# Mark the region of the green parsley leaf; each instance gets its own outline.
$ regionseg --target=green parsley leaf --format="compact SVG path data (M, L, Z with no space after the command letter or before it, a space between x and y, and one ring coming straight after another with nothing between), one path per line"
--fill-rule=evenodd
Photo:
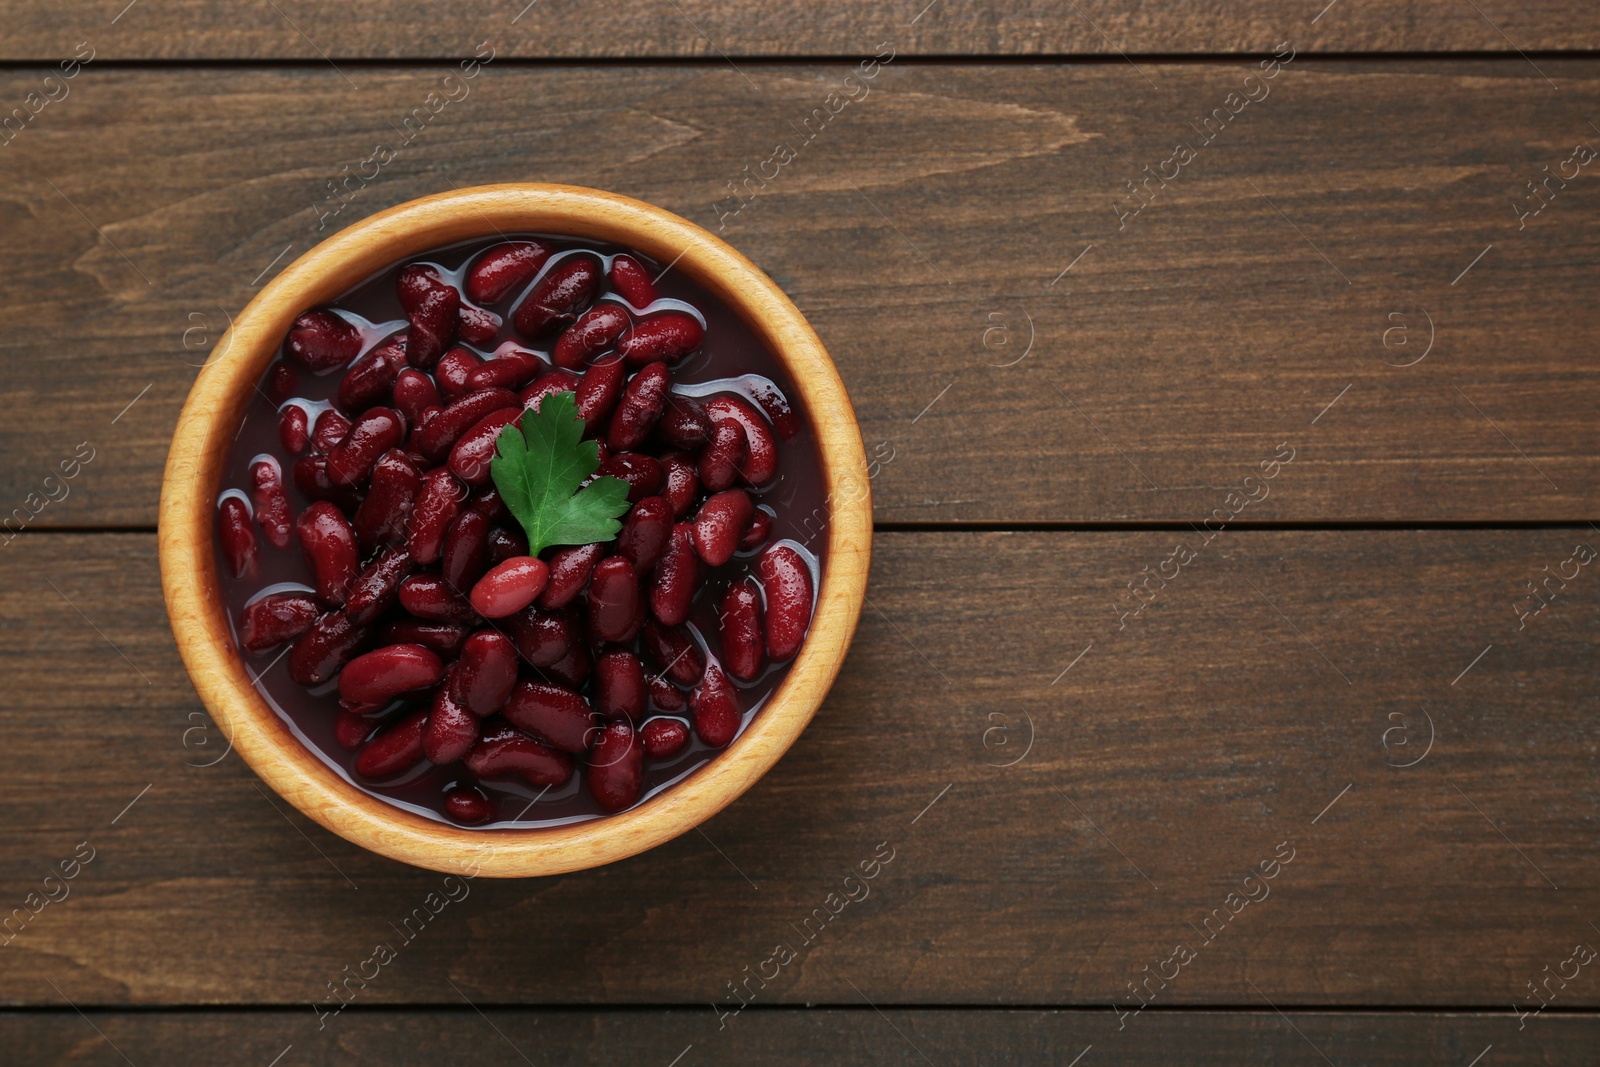
M491 462L491 473L502 500L526 530L531 556L552 545L579 545L613 539L622 527L618 519L628 509L629 483L606 475L580 488L581 483L599 468L598 443L582 439L585 423L577 414L574 392L567 391L544 396L538 411L526 409L518 422L507 425L497 438L497 454Z

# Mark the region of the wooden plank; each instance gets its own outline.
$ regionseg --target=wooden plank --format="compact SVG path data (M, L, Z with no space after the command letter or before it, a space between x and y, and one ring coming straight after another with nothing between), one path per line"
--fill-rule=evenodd
M1177 1061L1202 1067L1229 1067L1241 1063L1320 1063L1318 1051L1334 1062L1389 1067L1427 1062L1464 1065L1489 1048L1484 1064L1568 1067L1591 1063L1600 1023L1593 1014L1551 1016L1519 1031L1511 1016L1431 1013L1275 1013L1269 1010L1148 1015L1119 1033L1111 1012L886 1010L880 1014L863 1005L857 1010L750 1012L719 1032L710 1010L570 1011L408 1009L352 1013L321 1030L302 1012L90 1012L18 1013L2 1016L17 1061L49 1066L117 1061L113 1045L133 1063L229 1063L327 1065L458 1062L464 1055L489 1064L705 1064L913 1063L1006 1065L1119 1063L1157 1067Z
M0 999L14 1005L243 1004L336 1005L327 986L392 942L397 958L354 999L358 1007L409 1002L735 1004L732 983L763 1004L1134 1006L1138 994L1165 1006L1320 1006L1537 1007L1527 984L1551 981L1552 1011L1600 1005L1598 971L1571 963L1575 943L1598 945L1600 736L1595 713L1600 592L1593 565L1564 564L1583 535L1562 531L1229 531L1207 544L1177 533L882 533L877 540L869 606L842 677L807 733L757 788L697 832L612 867L534 882L473 882L468 893L407 939L399 924L442 880L359 851L289 811L232 755L213 763L225 745L198 707L164 625L151 534L25 535L0 556L0 795L9 819L0 872L8 912L86 842L94 858L0 950ZM1515 605L1545 566L1578 575L1519 631ZM1176 575L1119 628L1116 603L1144 568ZM861 891L844 879L881 849L893 857ZM1195 557L1163 566L1182 539Z
M88 10L32 0L10 0L0 60L55 60L87 37L105 57L124 59L262 59L431 58L464 55L485 39L507 56L575 59L656 57L722 59L728 57L853 55L888 39L906 54L978 56L1189 54L1268 51L1284 40L1304 41L1304 49L1332 52L1573 50L1600 48L1600 34L1588 9L1576 0L1484 0L1475 7L1442 0L1416 0L1401 19L1381 0L1268 0L1245 5L1222 3L1149 5L1129 0L986 0L976 3L930 0L872 4L699 0L629 4L619 0L591 0L581 6L525 0L461 0L455 3L380 0L354 8L278 0L239 0L221 6L196 0Z
M10 403L0 429L0 502L43 526L152 525L167 440L196 365L220 330L269 275L344 221L451 186L536 178L609 188L661 204L723 233L793 294L833 352L857 406L870 453L884 461L874 489L880 521L1199 521L1222 507L1233 521L1587 520L1600 485L1600 383L1585 361L1600 339L1600 307L1592 298L1600 185L1576 179L1519 230L1512 194L1595 135L1582 117L1597 100L1596 62L1541 60L1550 81L1511 61L1318 64L1297 60L1277 73L1267 96L1221 130L1135 217L1126 183L1200 136L1189 126L1244 85L1241 63L1150 66L1154 89L1132 67L889 66L744 208L727 188L818 107L851 68L819 66L751 70L754 91L733 70L661 67L545 70L490 67L319 232L330 181L358 165L441 80L434 69L89 70L6 149L9 180L0 198L0 305L18 326L1 341ZM85 440L100 450L60 502L45 505L44 479ZM1242 506L1243 482L1284 444L1297 456L1262 500ZM38 72L0 74L0 97L27 92Z

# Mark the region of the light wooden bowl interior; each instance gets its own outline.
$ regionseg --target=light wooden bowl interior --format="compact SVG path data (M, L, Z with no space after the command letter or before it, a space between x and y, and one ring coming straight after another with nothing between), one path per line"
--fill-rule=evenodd
M466 189L410 202L361 221L311 249L270 282L240 314L203 367L179 419L165 472L160 509L159 547L164 594L179 650L202 701L242 757L273 790L325 828L367 849L416 866L447 872L518 878L590 868L633 855L696 827L750 788L792 744L816 712L841 665L863 604L870 555L871 511L869 480L858 425L837 371L813 329L774 282L724 241L674 214L632 199L578 187L517 184ZM567 235L629 246L696 279L743 319L791 374L799 395L793 399L815 429L830 515L817 606L809 634L788 675L737 740L694 774L624 813L557 828L471 829L440 823L391 805L348 783L299 741L255 689L233 642L219 587L215 552L215 510L225 458L253 390L274 358L293 319L307 309L322 306L398 261L467 239L533 232Z

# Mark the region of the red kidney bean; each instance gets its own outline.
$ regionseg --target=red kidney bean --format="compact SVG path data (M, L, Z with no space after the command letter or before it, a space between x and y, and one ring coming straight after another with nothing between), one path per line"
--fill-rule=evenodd
M309 418L304 408L297 405L285 405L281 412L279 426L279 440L286 452L292 455L298 455L306 448L310 440L310 427Z
M514 557L529 555L529 546L525 533L520 529L510 529L500 526L495 526L490 529L488 539L488 567L494 567Z
M507 560L491 568L471 589L470 600L473 608L483 617L491 619L503 618L516 613L532 603L545 586L548 576L548 565L534 556L519 556Z
M340 409L347 412L360 412L391 397L396 379L406 364L404 344L391 337L355 362L344 374L337 391L337 403Z
M485 729L484 734L464 759L469 772L481 778L504 778L519 776L532 785L553 788L563 784L572 776L573 764L568 755L521 733L513 727L504 726L492 731Z
M589 620L594 633L602 641L621 643L629 638L629 631L639 606L639 585L635 569L626 558L612 557L601 561L596 565L588 587Z
M467 508L480 512L492 522L510 518L510 514L494 484L490 482L477 488L468 497Z
M454 590L438 575L425 573L414 573L402 581L398 590L400 605L416 618L439 622L460 623L472 618L472 606L464 596Z
M612 718L624 716L636 722L646 712L647 690L642 664L636 655L624 649L609 649L597 657L595 665L595 708L603 717Z
M588 306L595 294L599 279L599 266L594 259L586 255L571 257L549 270L514 310L513 315L516 327L525 337L534 338L553 328L559 328L573 323Z
M739 472L751 486L762 486L771 481L777 474L778 455L771 429L759 412L742 398L718 395L707 402L706 409L714 424L721 419L732 419L740 424L745 433L745 455L739 466Z
M485 717L495 712L506 702L517 679L517 652L510 638L495 630L480 630L469 637L465 643L452 680L452 691L455 697L475 715Z
M641 647L660 673L680 685L690 686L699 682L706 668L706 657L700 647L682 627L665 625L649 619L643 629Z
M396 283L397 294L402 307L408 314L420 307L429 293L448 284L435 267L425 263L412 263L404 267L397 276Z
M434 379L426 373L409 367L399 372L392 387L393 404L411 424L416 424L425 410L431 407L440 406L442 398Z
M631 321L626 311L617 304L608 302L595 305L582 315L573 325L563 332L552 351L552 363L561 368L579 369L595 357L609 349L628 327Z
M425 370L431 368L456 339L460 308L460 295L454 287L443 284L429 290L410 312L406 356L412 366Z
M773 514L763 506L758 506L754 511L749 525L741 536L739 543L739 552L749 551L759 547L766 542L771 533L774 519Z
M628 498L630 503L637 503L646 497L653 495L660 489L663 478L662 465L655 458L643 453L624 452L611 455L603 460L597 470L597 475L615 477L628 483L630 487Z
M541 403L546 396L561 392L575 392L581 379L579 375L572 371L560 368L556 368L547 372L519 392L518 397L523 407L538 411Z
M683 453L674 451L663 454L660 460L664 474L664 485L663 494L671 505L675 518L682 518L693 504L700 491L699 481L695 461Z
M751 395L771 423L780 438L787 440L795 436L801 427L801 423L785 396L773 382L765 381L751 385Z
M392 778L413 767L424 758L423 739L428 714L425 709L416 711L377 733L360 751L355 762L355 770L361 777L376 780Z
M728 681L719 664L713 662L707 665L704 677L691 698L695 732L704 743L714 748L725 748L734 738L742 721L736 690Z
M676 523L653 573L649 593L650 609L655 618L670 626L677 626L688 618L694 596L699 587L702 578L700 561L693 546L690 525Z
M378 407L364 412L353 425L343 441L328 453L328 473L334 484L355 485L365 480L379 457L391 448L401 444L405 438L405 424L400 414L392 408Z
M613 288L635 308L642 310L658 299L656 284L647 268L636 258L627 254L619 254L613 258L609 273L609 279Z
M459 438L486 416L496 411L507 409L521 410L514 393L502 389L487 389L470 393L453 401L429 423L421 429L415 440L418 451L428 461L434 463L443 462Z
M550 609L565 607L587 586L595 566L605 554L606 547L602 542L587 545L567 546L555 550L549 561L549 574L547 584L537 601L540 608Z
M321 610L313 596L301 593L277 593L261 597L246 605L241 614L239 629L240 646L246 651L259 653L300 636L310 629Z
M788 545L776 544L765 550L757 560L757 570L766 599L765 633L768 652L775 661L782 662L792 657L800 647L811 619L813 608L813 588L811 571L797 551Z
M459 512L465 495L464 489L447 468L441 467L431 471L424 477L408 522L408 549L419 564L432 564L438 560L448 528Z
M521 240L496 245L479 257L467 274L465 284L466 294L475 304L496 304L507 295L533 278L549 257L552 251L538 241Z
M625 720L616 720L606 724L590 758L585 780L591 795L602 809L609 812L617 812L632 806L639 798L643 789L643 747L632 726Z
M404 548L389 548L384 550L364 568L351 584L345 606L346 613L357 625L364 625L373 621L394 603L400 583L415 569L415 563Z
M719 614L720 638L723 659L729 674L743 681L751 681L759 675L764 664L765 650L762 629L761 593L752 579L746 578L730 585L723 598Z
M353 529L341 511L331 502L319 501L309 506L297 521L297 530L305 558L312 571L318 596L326 603L339 607L344 606L350 585L360 570L360 555Z
M360 655L347 663L339 675L339 690L341 697L352 702L380 706L402 694L433 686L442 678L444 669L439 657L430 650L418 645L392 645Z
M286 362L280 361L273 365L268 377L267 394L273 404L280 405L297 394L299 390L298 377L294 370Z
M551 745L565 752L580 753L588 750L594 740L595 716L587 701L578 693L562 686L544 682L524 681L517 683L502 710L504 717L517 727L536 734Z
M266 457L253 463L251 469L253 508L254 516L269 544L281 549L287 547L292 535L292 522L289 502L283 483L281 470L276 459Z
M324 310L313 310L300 315L294 322L288 334L285 345L285 355L314 373L322 374L347 364L359 354L361 343L360 333L355 327L342 318Z
M608 427L607 443L614 452L629 450L642 444L649 436L664 408L671 385L671 375L665 363L656 362L643 367L627 382Z
M472 372L482 366L485 361L476 353L464 347L454 347L442 356L432 371L442 399L447 403L455 400L472 391L467 383Z
M356 488L334 484L328 474L325 454L314 453L297 459L291 470L294 482L301 493L312 500L333 502L345 508L355 508L360 498Z
M692 542L699 557L710 566L719 566L731 558L737 548L739 538L749 523L754 509L750 496L742 489L730 489L711 496L702 505L691 525Z
M738 477L740 463L744 461L745 445L745 434L740 424L731 419L720 419L715 424L711 441L700 455L697 470L700 484L709 492L715 493L729 489Z
M477 422L458 438L450 453L448 463L452 472L465 483L473 486L485 484L491 478L491 464L497 453L497 443L502 430L519 419L524 409L513 407L493 412Z
M336 741L344 750L353 751L360 748L372 733L374 728L374 721L358 712L346 710L340 712L335 721L334 728Z
M469 590L488 568L488 538L491 520L482 512L469 507L460 513L449 528L444 541L440 559L442 577L451 587L460 590Z
M646 722L640 729L640 737L647 754L654 759L668 759L678 754L687 745L689 738L689 728L681 721L669 718L655 718Z
M615 540L615 550L617 555L628 560L638 574L646 574L653 568L665 549L671 535L674 523L671 506L663 496L651 496L643 499L633 506L623 521L621 530Z
M704 330L699 321L689 314L679 311L668 311L648 318L636 325L617 342L617 350L630 364L641 365L656 361L673 364L700 348L704 338Z
M660 419L656 425L656 435L674 448L696 451L709 442L713 431L713 425L702 404L695 398L669 393Z
M459 669L452 669L450 677L434 692L423 736L423 753L430 762L439 765L450 764L464 757L479 739L480 727L479 718L452 694L452 681L459 676Z
M495 810L494 804L482 790L472 786L456 785L446 790L443 795L442 810L446 817L461 825L479 825L491 821Z
M652 703L657 710L670 713L682 712L688 708L688 696L671 682L659 675L652 675L646 680Z
M467 386L473 390L495 388L518 389L534 380L546 367L545 362L532 353L512 350L480 364L472 369L467 376Z
M532 605L507 619L508 628L518 653L535 667L549 667L564 658L579 641L578 628L569 614L540 611Z
M626 373L624 363L618 358L609 358L594 364L584 373L575 389L576 412L585 420L587 432L594 433L614 407L621 394Z
M290 678L303 686L315 686L327 682L353 657L366 641L369 632L364 628L355 626L341 610L322 614L306 633L296 640L289 653L287 665Z
M487 345L493 342L498 335L502 324L501 318L492 312L462 301L460 308L457 327L458 336L470 344Z
M593 662L587 646L580 640L575 642L566 655L544 670L548 675L564 685L574 689L580 688L591 674Z
M407 525L422 479L416 467L401 449L391 449L379 457L373 468L367 493L355 513L352 521L361 549L368 554L381 545L397 545L407 541Z
M411 618L402 618L386 624L379 633L379 644L411 643L421 645L435 652L446 661L455 659L459 654L467 632L462 626Z
M352 423L336 410L331 408L323 410L316 418L312 432L312 442L315 449L325 454L329 453L345 438L351 427Z
M407 264L398 274L396 280L396 291L400 304L406 313L416 312L430 293L449 284L434 265L421 262Z

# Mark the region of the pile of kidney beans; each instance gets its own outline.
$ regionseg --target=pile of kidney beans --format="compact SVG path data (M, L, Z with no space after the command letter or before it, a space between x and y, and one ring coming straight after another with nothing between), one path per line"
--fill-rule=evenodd
M555 250L536 239L492 246L455 272L421 261L402 268L396 282L405 328L381 338L361 318L318 308L297 318L262 386L280 408L279 439L293 485L309 503L296 517L280 463L269 453L251 462L249 489L223 492L217 513L221 556L236 579L256 577L262 551L303 552L311 589L268 585L245 604L236 625L243 651L260 655L287 643L287 674L314 693L338 684L336 740L354 755L357 780L399 779L426 763L460 769L435 803L447 819L482 824L498 814L485 782L516 780L548 791L578 775L601 812L621 811L641 799L646 761L680 754L694 734L711 749L728 746L742 726L741 687L797 654L813 611L815 559L772 537L775 513L752 494L774 480L780 445L800 424L777 386L700 398L672 392L674 367L701 349L705 321L682 301L660 301L650 273L637 256ZM491 480L498 433L551 395L568 391L601 455L600 471L631 486L620 533L610 542L552 547L536 558ZM697 594L720 573L715 653L689 619ZM302 373L340 376L334 401L321 409L291 399ZM497 306L515 331L486 358L469 346L493 344L506 334Z

